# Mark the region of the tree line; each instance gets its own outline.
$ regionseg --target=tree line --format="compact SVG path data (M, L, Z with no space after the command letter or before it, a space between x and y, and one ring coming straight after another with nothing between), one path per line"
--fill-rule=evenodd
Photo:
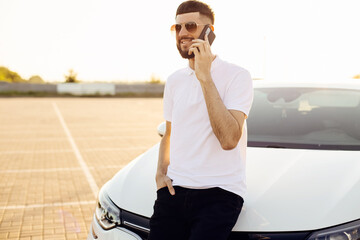
M3 81L11 83L45 83L45 81L38 75L34 75L32 76L28 79L24 79L17 73L8 69L8 68L1 66L0 67L0 81Z
M37 83L41 84L46 82L38 75L34 75L32 76L28 79L24 79L17 73L8 69L8 68L1 66L0 67L0 82L3 81L11 83ZM77 73L75 73L73 69L70 69L67 75L64 75L66 84L67 83L76 83L80 82L77 78ZM150 81L150 83L161 83L160 78L159 78L154 75L152 75ZM360 74L358 74L354 76L353 75L353 79L360 79Z
M35 83L42 84L46 82L38 75L34 75L27 79L22 78L17 72L12 71L5 67L1 66L0 67L0 81L2 81L12 83ZM65 78L65 82L72 83L76 83L80 81L78 80L77 79L77 73L76 73L71 69L70 69L68 74L64 76Z

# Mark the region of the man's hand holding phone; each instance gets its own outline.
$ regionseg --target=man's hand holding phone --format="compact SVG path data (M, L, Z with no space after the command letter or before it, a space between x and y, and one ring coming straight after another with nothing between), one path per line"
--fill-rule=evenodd
M189 50L189 54L194 53L195 56L194 61L194 67L195 73L197 77L200 82L204 82L212 78L210 73L212 61L213 61L214 57L211 51L210 43L209 42L208 35L205 35L205 40L199 39L194 39L192 44Z

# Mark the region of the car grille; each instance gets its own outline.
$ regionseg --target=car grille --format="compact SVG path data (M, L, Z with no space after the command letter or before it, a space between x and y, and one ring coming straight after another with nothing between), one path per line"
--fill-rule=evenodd
M122 219L122 227L124 227L134 232L139 235L142 239L147 240L150 229L149 222L150 219L124 210L123 209L121 213Z
M307 236L309 236L310 232L291 232L271 233L250 233L236 232L232 232L228 240L303 240L307 239Z
M228 240L306 240L311 232L289 232L267 233L259 233L237 232L232 232ZM143 240L147 240L149 233L150 229L149 222L150 219L130 212L122 210L122 226L134 232L140 236Z

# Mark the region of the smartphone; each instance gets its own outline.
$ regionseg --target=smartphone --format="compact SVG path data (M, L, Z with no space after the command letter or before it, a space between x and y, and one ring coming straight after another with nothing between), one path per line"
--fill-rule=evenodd
M216 36L212 30L209 25L205 25L205 26L199 37L199 39L205 40L205 35L209 36L208 37L209 43L211 45L213 42Z
M209 25L205 25L205 26L201 33L200 34L198 39L206 40L205 39L205 35L209 36L208 37L209 43L211 45L213 42L216 36L212 30ZM195 57L194 53L191 53L191 55L189 55L189 58L193 58ZM199 48L198 49L199 51Z

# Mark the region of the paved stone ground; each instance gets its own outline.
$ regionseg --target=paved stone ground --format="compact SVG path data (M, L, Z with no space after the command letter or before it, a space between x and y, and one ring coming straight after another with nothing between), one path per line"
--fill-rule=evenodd
M163 122L162 113L162 99L136 99L74 98L1 98L0 103L0 239L86 239L92 218L99 188L127 163L160 140L156 130L159 123Z

